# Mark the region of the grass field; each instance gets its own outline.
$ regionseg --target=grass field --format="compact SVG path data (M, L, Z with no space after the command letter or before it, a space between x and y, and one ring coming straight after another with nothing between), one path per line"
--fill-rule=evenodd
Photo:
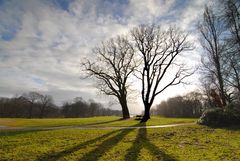
M4 130L0 131L0 160L51 160L87 160L96 161L94 160L111 161L125 160L129 161L144 160L148 161L154 160L159 161L174 160L187 161L205 160L217 161L222 160L239 161L240 155L240 128L231 128L227 129L221 128L211 128L199 125L186 125L188 126L183 126L167 128L149 129L113 129L72 129L50 130ZM132 125L133 119L122 123L126 125L129 121L129 126L140 125L137 121ZM113 118L103 117L101 118L102 122L110 121ZM163 121L166 118L156 118L154 122L158 119ZM48 126L46 122L44 126ZM18 126L23 125L19 123ZM169 120L165 122L170 122Z
M0 126L21 127L47 127L54 126L52 127L59 126L76 126L87 125L108 126L132 126L139 122L133 119L125 120L120 120L120 117L110 116L108 117L101 117L81 118L76 118L46 119L14 119L8 118L4 119L0 119ZM182 118L171 118L157 117L153 117L147 122L147 126L154 125L161 125L179 123L183 123L192 122L196 121L196 119Z

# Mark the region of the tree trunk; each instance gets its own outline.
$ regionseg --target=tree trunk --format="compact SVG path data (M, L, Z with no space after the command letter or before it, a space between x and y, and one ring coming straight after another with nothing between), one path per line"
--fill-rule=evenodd
M150 107L152 107L148 104L144 104L145 112L144 110L144 115L141 121L142 122L147 122L150 118Z
M221 70L220 59L221 58L217 57L216 62L217 73L217 77L219 85L219 88L221 89L219 89L221 101L222 101L222 107L226 106L226 97L224 91L224 87L223 78L222 74L223 75ZM216 52L217 54L217 49Z
M220 95L222 103L223 108L225 105L226 107L226 97L224 91L224 86L222 76L219 77L220 91Z
M39 118L43 118L43 117L45 106L43 106L42 108L41 106Z
M123 119L129 119L130 117L129 110L128 109L127 102L126 98L119 98L119 101L121 105L122 109L122 113Z
M29 115L28 118L32 118L32 114L33 106L31 103L29 110L29 114L27 115Z

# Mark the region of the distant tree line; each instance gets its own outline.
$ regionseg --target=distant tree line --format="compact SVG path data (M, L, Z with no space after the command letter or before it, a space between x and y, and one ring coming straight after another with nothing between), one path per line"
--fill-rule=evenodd
M36 92L28 92L30 93L25 93L20 96L16 96L12 98L8 98L2 97L0 99L0 117L3 118L42 118L71 117L82 117L103 116L107 116L114 115L119 116L121 115L121 111L109 109L110 108L104 108L102 104L95 102L92 100L86 101L81 98L76 98L71 102L66 102L61 106L55 105L52 96L48 95L44 95Z
M68 102L64 103L61 109L61 111L63 116L68 118L77 117L83 117L102 116L110 116L114 115L117 116L121 116L122 112L118 110L113 110L108 108L104 108L102 104L100 103L95 102L92 100L87 101L89 102L84 101L81 97L79 98L75 98L73 102Z
M199 118L204 110L204 100L201 93L197 92L191 92L183 96L178 96L170 98L166 101L163 101L159 104L154 107L156 108L151 109L151 114L154 115L159 115L167 117L176 117L195 118Z

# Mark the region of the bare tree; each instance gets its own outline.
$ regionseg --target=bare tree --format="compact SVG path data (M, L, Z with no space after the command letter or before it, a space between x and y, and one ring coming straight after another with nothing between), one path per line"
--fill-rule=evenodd
M133 48L129 41L126 38L118 36L117 38L111 39L100 46L93 49L93 56L92 60L89 59L82 63L83 66L89 77L94 77L98 82L97 88L102 92L107 95L111 95L116 97L121 105L122 109L123 118L126 119L130 117L127 102L127 93L129 86L128 79L130 75L134 70L135 66L136 66L133 60L134 52Z
M203 83L208 83L211 85L207 85L212 89L209 89L217 90L220 96L221 100L221 106L225 106L226 104L226 90L223 77L224 70L223 57L226 47L224 40L223 41L222 36L224 33L225 29L223 24L220 18L215 15L212 10L208 7L206 7L203 16L203 20L199 25L199 30L201 34L201 44L205 52L205 53L202 58L202 68L203 74L205 78L205 82Z
M44 114L46 108L51 106L53 104L53 100L52 96L48 95L39 95L40 110L40 114L39 117L42 118L43 118Z
M228 37L226 38L227 50L227 51L224 58L228 66L225 71L225 76L224 78L227 84L234 89L240 94L240 43L240 2L236 0L228 0L226 1L222 1L221 6L222 4L223 10L223 11L220 17L223 17L224 22L229 33Z
M231 36L230 39L232 46L235 46L235 44L238 51L238 54L240 54L240 4L239 0L222 0L221 5L222 3L223 9L223 14L220 16L223 17L227 28L228 28L231 34L229 35Z
M176 61L176 59L181 53L185 51L192 50L192 46L187 39L188 35L182 32L175 28L171 27L167 30L163 30L158 26L146 26L142 25L135 28L131 31L131 35L133 39L136 49L140 54L142 61L143 66L141 70L139 71L140 75L138 78L142 81L142 88L141 95L145 110L144 115L142 122L146 122L150 117L150 109L153 103L156 96L163 92L167 88L181 83L183 79L191 75L188 69L186 69L184 64L181 64ZM171 79L166 83L166 78Z
M32 118L32 116L33 108L34 104L38 102L41 96L39 93L35 92L28 92L30 93L25 93L22 95L26 100L29 104L29 108L28 113L29 116L27 117Z

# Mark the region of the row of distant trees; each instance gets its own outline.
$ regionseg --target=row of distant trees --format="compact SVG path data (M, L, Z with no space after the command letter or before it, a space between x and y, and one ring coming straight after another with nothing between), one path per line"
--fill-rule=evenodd
M167 99L169 100L163 101L152 109L151 110L151 114L154 115L159 115L167 117L175 117L194 118L199 118L202 114L205 109L206 108L204 108L207 102L206 98L205 100L202 94L198 92L191 92L183 96L178 96Z
M70 102L66 102L61 106L57 106L54 102L52 96L48 95L41 94L36 92L28 92L30 93L25 93L20 96L16 96L12 98L0 98L0 117L17 118L42 118L65 117L84 117L101 116L105 116L114 115L119 116L121 115L121 111L104 108L102 104L95 102L92 100L86 101L81 98L76 98Z
M114 115L117 116L121 116L122 112L118 110L113 110L108 108L104 108L102 104L100 103L94 102L93 100L85 101L82 98L76 97L73 102L65 102L62 107L61 110L63 115L68 118L75 117L83 117L102 116L110 116Z

